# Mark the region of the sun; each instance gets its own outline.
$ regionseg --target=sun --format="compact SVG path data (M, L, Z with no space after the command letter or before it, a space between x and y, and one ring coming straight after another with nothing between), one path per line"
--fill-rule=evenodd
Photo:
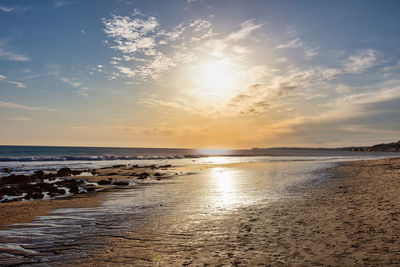
M195 74L196 90L198 94L205 96L209 96L227 99L233 96L238 86L239 72L234 64L229 59L225 58L226 59L218 59L202 62L195 70Z

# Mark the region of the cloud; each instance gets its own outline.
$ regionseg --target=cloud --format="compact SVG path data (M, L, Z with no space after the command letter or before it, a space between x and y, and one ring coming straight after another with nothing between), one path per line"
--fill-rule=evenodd
M187 102L186 100L180 99L176 99L175 102L170 101L166 100L161 100L153 98L147 98L139 101L139 103L149 107L163 107L181 110L192 113L196 114L200 114L203 110L196 110L196 109L192 104Z
M14 8L16 7L10 7L0 6L0 11L6 12L10 12L16 9Z
M252 32L260 28L263 24L255 23L253 19L245 21L239 25L237 31L229 33L217 35L214 31L213 25L210 21L202 19L197 19L182 23L169 29L164 28L156 18L152 16L147 16L140 11L136 11L132 16L126 16L112 15L110 19L103 18L104 30L108 39L106 42L111 48L120 53L120 55L113 57L111 62L123 77L132 78L138 80L157 79L164 73L184 63L189 63L196 60L198 54L206 54L213 57L223 57L224 50L228 49L232 52L241 56L248 55L251 51L246 46L237 44L238 41L248 38ZM114 74L113 79L117 77Z
M111 48L119 52L121 56L113 57L112 63L122 75L126 77L144 80L148 78L156 79L163 73L176 66L180 63L191 62L194 58L193 53L191 51L200 41L213 36L212 24L207 21L199 19L177 25L170 30L163 29L157 19L152 16L147 16L137 10L132 16L122 16L114 15L109 19L103 19L104 31L110 40L106 42ZM129 67L126 63L130 62Z
M291 48L295 48L304 46L304 43L299 39L301 38L297 38L295 39L294 39L286 43L282 44L279 45L274 48L276 49Z
M244 46L242 46L236 45L232 47L232 50L236 53L240 55L243 55L248 54L252 51L250 49Z
M78 94L81 96L87 96L87 92L86 91L90 89L86 87L81 83L74 78L69 78L64 76L61 72L61 66L56 64L49 64L45 66L50 70L47 73L47 75L53 76L57 79L63 82L72 87L77 88L78 88ZM102 69L97 66L96 67L100 69ZM97 68L92 68L95 69Z
M61 1L52 1L52 5L56 8L58 8L66 5L74 3L71 1L63 1L59 0Z
M240 24L240 30L236 32L231 33L227 38L227 40L241 40L247 38L253 31L262 27L264 25L262 24L255 24L253 19L250 19Z
M246 115L257 114L263 113L275 106L278 99L291 93L299 89L304 89L316 83L332 79L338 72L333 69L315 68L311 68L307 70L295 71L284 76L274 76L270 84L260 83L256 83L251 85L232 98L228 106L234 113ZM261 80L261 75L257 80Z
M28 11L31 7L20 7L16 6L12 7L0 6L0 11L6 12L7 13L15 11L24 12Z
M26 88L25 84L24 84L20 82L13 81L9 81L7 76L1 75L0 76L0 81L4 81L5 82L16 86L17 87L22 88Z
M57 73L55 74L54 75L61 81L71 86L79 89L78 93L79 95L84 97L88 97L87 89L88 90L90 89L82 85L83 84L72 79L68 78L65 77L60 75L57 70Z
M317 50L318 49L307 47L306 47L304 51L305 58L308 59L309 59L320 54Z
M126 54L140 52L146 55L152 55L154 52L155 41L153 36L148 36L148 34L154 31L158 25L158 21L154 17L150 16L144 19L140 18L135 18L133 19L127 16L120 16L114 15L110 20L103 19L103 22L106 28L104 30L108 37L113 38L113 43L116 44L111 47Z
M135 77L137 72L127 67L119 66L117 66L117 69L123 74L128 77L132 77L131 78Z
M19 88L26 88L26 85L20 82L11 81L7 81L7 83L14 85Z
M366 49L364 50L360 50L354 55L349 56L345 62L344 65L346 70L350 72L360 72L367 69L372 67L378 63L379 63L381 55L375 50L373 49Z
M7 51L0 47L0 59L12 61L29 61L30 59L29 57L22 55L14 53L10 51Z
M8 118L8 120L15 121L32 121L32 118L20 116L16 117L12 117Z
M253 138L254 142L266 142L290 145L294 144L299 145L315 145L319 143L325 145L337 146L341 145L358 144L362 141L370 140L371 144L376 143L376 140L387 138L397 138L400 131L399 124L399 119L400 113L397 108L400 102L400 85L379 89L386 86L382 84L378 84L368 91L360 93L354 93L347 96L341 97L333 101L326 110L312 113L312 115L297 115L288 117L261 127L254 132Z
M77 82L65 77L60 76L59 78L58 76L58 79L64 82L73 87L81 87L82 85L81 83Z
M49 109L44 107L37 107L27 106L15 103L9 102L0 101L0 108L10 108L17 109L30 110L34 111L35 110L50 111L54 111L53 109Z
M341 93L339 94L347 93L351 92L351 87L348 86L344 84L340 84L335 87L336 92Z

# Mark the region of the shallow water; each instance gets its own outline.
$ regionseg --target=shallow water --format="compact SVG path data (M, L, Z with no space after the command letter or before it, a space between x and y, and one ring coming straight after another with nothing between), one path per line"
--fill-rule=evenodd
M99 207L91 208L75 208L54 210L49 216L41 216L31 223L20 224L5 230L0 230L0 264L24 264L52 265L56 262L65 262L75 259L83 259L89 255L99 251L107 245L110 238L120 236L128 232L138 231L142 228L151 225L155 218L160 222L164 216L171 218L179 217L180 221L174 222L174 227L178 227L181 222L186 226L197 221L210 219L219 214L227 213L235 209L253 204L266 203L306 192L309 187L324 180L329 179L329 174L324 170L335 165L334 163L345 159L331 158L310 158L306 160L284 158L280 160L276 158L273 162L265 159L263 164L258 164L254 167L242 166L237 167L217 165L213 168L208 168L191 175L178 176L168 180L163 180L141 186L135 189L128 189L110 193L105 200ZM224 163L230 159L220 158L210 163ZM252 161L263 162L262 157L258 159L252 157ZM235 158L236 161L246 161L246 159Z

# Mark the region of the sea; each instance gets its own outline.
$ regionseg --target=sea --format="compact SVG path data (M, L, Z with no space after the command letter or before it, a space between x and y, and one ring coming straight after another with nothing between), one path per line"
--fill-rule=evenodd
M242 150L207 150L185 149L145 148L60 147L17 146L0 146L0 167L2 176L13 174L27 174L38 170L53 171L62 167L95 169L101 167L124 164L141 165L160 165L169 164L176 166L199 164L215 164L215 167L207 168L191 173L184 174L164 180L139 183L133 188L110 192L104 196L104 201L96 207L86 208L62 208L51 211L48 215L36 217L33 222L14 224L0 230L0 265L51 266L69 264L74 261L82 263L89 256L112 249L115 244L112 240L127 236L134 237L145 229L156 232L161 236L184 234L184 229L193 229L213 220L223 220L230 212L253 205L266 205L278 200L307 194L312 187L324 185L333 176L328 170L344 161L365 160L399 156L399 153L361 152L353 152L328 149L301 149L285 148ZM141 247L151 249L151 241L142 240ZM220 234L209 228L210 238ZM252 162L264 164L230 164L228 163L252 163ZM173 247L177 244L168 244ZM164 247L157 248L162 251Z
M170 148L135 148L113 147L80 147L58 146L8 146L4 145L0 147L0 177L12 174L30 174L38 170L49 171L54 171L64 167L68 167L72 169L80 169L84 168L93 169L123 164L129 164L142 166L147 165L159 164L160 165L169 164L177 166L196 163L200 164L209 163L267 162L272 161L324 161L328 160L333 161L340 161L370 159L385 157L394 157L399 155L398 153L380 152L360 152L344 151L333 149L312 149L290 148L279 148L238 150L224 149L192 149Z

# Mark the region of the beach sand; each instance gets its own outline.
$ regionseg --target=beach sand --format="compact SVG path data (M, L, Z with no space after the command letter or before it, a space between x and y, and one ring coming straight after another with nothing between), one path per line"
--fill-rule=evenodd
M369 265L376 266L400 266L400 159L382 159L384 160L364 161L343 163L331 170L333 177L308 189L302 194L296 194L290 197L272 202L258 204L236 209L230 212L207 216L200 220L184 217L166 216L152 217L140 231L129 232L109 238L105 243L110 244L101 251L82 261L68 263L72 266L156 266L173 265L214 266L223 265L246 266L266 265L279 266L347 266ZM31 220L36 216L58 207L72 207L82 205L97 205L107 193L80 194L71 198L47 201L21 202L0 204L0 225ZM193 171L214 167L206 165L171 169L171 173ZM241 167L252 168L252 164L230 164L230 168Z
M148 227L137 232L128 233L112 240L112 245L99 254L93 255L84 262L77 263L86 266L134 265L139 266L174 265L216 266L221 265L252 266L258 265L289 266L357 266L361 265L384 266L400 266L400 159L384 159L373 161L364 161L344 163L332 170L335 175L326 182L319 184L302 196L277 201L273 203L250 206L236 210L231 213L196 222L175 218L160 218L149 223Z

